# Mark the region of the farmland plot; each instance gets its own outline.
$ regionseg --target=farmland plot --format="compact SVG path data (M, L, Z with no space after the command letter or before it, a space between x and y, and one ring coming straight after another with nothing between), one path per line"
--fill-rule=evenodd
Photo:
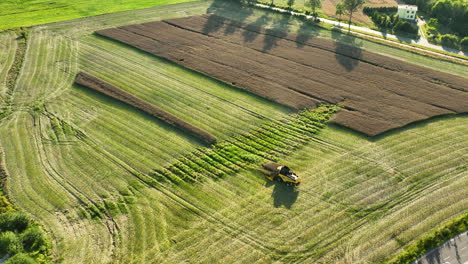
M275 262L374 263L392 255L439 224L467 210L466 136L468 132L466 115L424 123L372 140L336 127L327 128L306 141L301 126L282 126L280 121L294 121L291 111L281 106L142 52L92 34L94 30L183 16L204 14L207 10L249 23L255 22L268 13L246 10L227 3L220 9L209 1L88 18L33 28L13 99L12 113L0 122L1 153L9 175L7 192L16 206L23 209L43 224L54 242L54 255L64 263L180 263L187 261L202 263L268 263ZM291 165L304 180L297 193L281 185L267 182L262 174L253 167L223 178L208 177L194 183L155 182L152 172L169 168L180 171L186 168L177 163L187 157L204 157L212 154L212 150L203 147L196 141L149 116L115 100L72 84L78 71L86 71L128 92L213 134L220 139L247 149L266 149L282 135L286 143L304 146L303 150L280 153L280 161ZM465 68L364 42L363 46L463 75ZM301 26L294 20L285 21L274 14L267 27L277 28L280 22L286 31L297 30ZM266 122L275 124L275 128L265 127Z
M343 104L345 109L336 115L335 122L371 136L417 121L440 115L452 113L463 113L468 111L468 88L465 78L455 76L407 64L356 48L321 39L314 39L307 41L298 41L297 36L258 27L254 27L217 16L192 17L147 23L97 31L97 34L116 40L190 68L239 87L261 96L296 109L310 108L320 102L325 103ZM225 34L230 29L232 34Z
M15 34L8 32L0 34L0 98L4 98L6 95L7 86L6 88L7 81L7 77L9 70L12 65L16 51L17 43L15 40Z

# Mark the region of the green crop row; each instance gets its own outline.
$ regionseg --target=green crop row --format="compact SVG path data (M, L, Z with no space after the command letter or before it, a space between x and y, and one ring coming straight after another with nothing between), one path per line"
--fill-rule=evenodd
M302 111L287 118L287 120L277 121L272 121L241 135L234 136L209 148L201 148L177 160L165 168L160 170L153 170L149 175L159 182L170 182L176 184L183 182L193 183L202 181L207 177L215 179L222 178L228 175L232 175L249 166L258 166L262 161L267 160L277 161L284 156L299 148L325 126L325 122L331 118L334 113L338 110L338 106L332 105L322 105L314 109Z

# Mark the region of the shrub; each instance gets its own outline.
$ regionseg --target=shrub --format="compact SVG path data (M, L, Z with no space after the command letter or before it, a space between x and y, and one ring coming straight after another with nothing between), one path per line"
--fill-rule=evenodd
M445 34L440 37L441 44L444 46L450 47L453 48L458 48L458 37L454 35L450 34Z
M434 28L438 26L439 23L437 18L430 18L430 19L427 24L432 27L434 27Z
M461 49L464 51L468 51L468 37L466 37L462 39L460 43Z
M0 215L0 231L14 231L21 232L23 231L29 226L30 222L29 218L24 214L23 213L15 212L9 212L1 214Z
M6 255L4 254L14 255L22 251L22 247L21 242L17 235L13 232L9 231L7 231L0 234L0 255Z
M414 25L406 21L400 20L394 25L393 30L395 32L403 32L413 34L417 34L418 30L417 26Z
M37 263L34 259L30 257L26 254L22 253L18 254L17 254L6 261L6 264L37 264Z
M48 242L44 232L39 228L37 227L31 227L26 230L22 235L21 233L21 238L23 245L24 250L27 252L46 252L48 247Z

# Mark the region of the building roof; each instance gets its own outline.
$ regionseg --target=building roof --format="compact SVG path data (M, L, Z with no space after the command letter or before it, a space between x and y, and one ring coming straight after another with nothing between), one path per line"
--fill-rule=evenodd
M411 10L417 11L418 9L419 8L415 5L398 5L398 9L402 9Z

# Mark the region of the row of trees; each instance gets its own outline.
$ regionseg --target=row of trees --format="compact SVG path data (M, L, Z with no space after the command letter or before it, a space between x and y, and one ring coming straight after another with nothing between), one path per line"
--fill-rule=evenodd
M336 6L336 15L340 15L340 21L342 15L347 14L349 15L349 26L348 30L350 30L350 26L352 19L353 13L360 9L365 4L365 0L341 0ZM317 10L322 7L322 0L305 0L305 6L311 9L313 16L317 17L318 15ZM288 6L290 10L295 0L288 0ZM271 0L270 6L274 6L274 0ZM255 2L255 0L245 0L248 2L252 1Z
M341 21L341 16L348 12L349 16L348 23L349 24L348 29L349 32L353 13L360 9L365 4L365 0L342 0L336 4L336 13L340 18Z

